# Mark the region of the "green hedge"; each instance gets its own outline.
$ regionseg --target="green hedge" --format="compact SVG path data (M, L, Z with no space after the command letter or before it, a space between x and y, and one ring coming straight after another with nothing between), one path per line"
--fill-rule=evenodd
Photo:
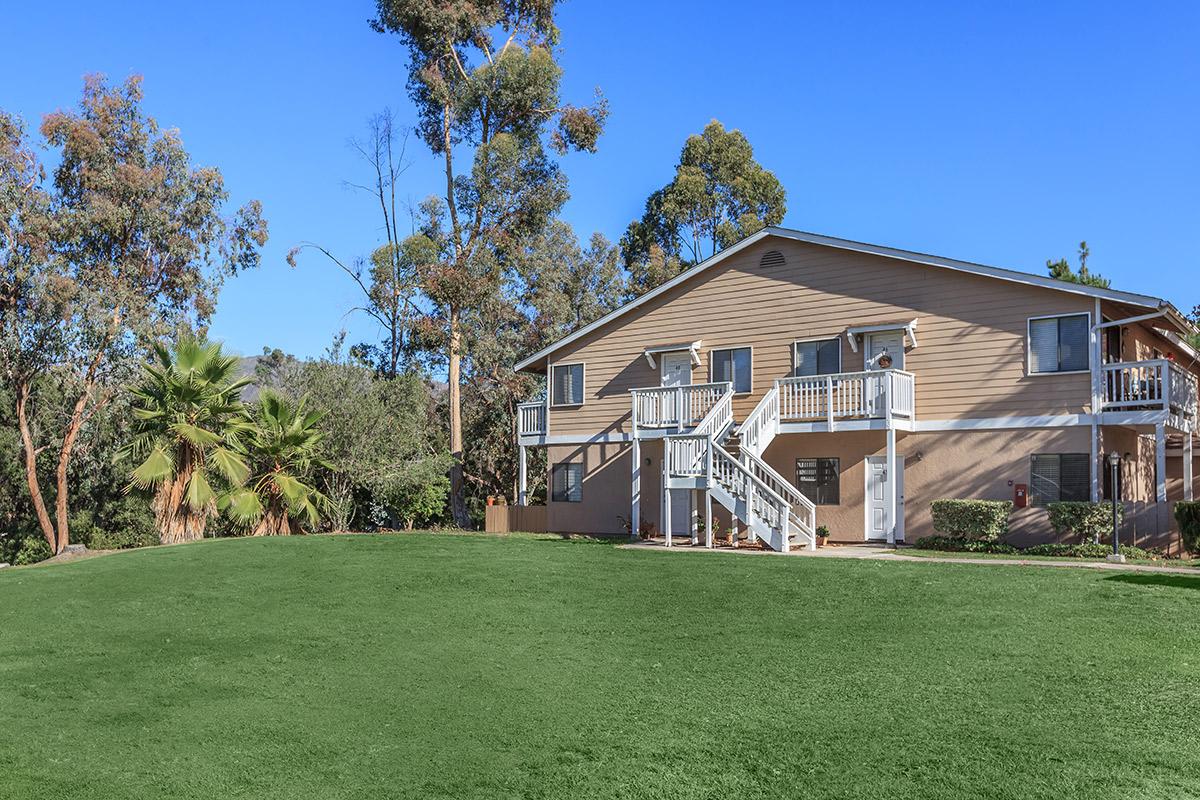
M1059 536L1079 535L1084 543L1095 542L1109 536L1112 530L1112 504L1072 501L1047 503L1050 525ZM1123 506L1118 502L1117 507L1118 523L1123 515Z
M13 561L14 566L21 566L33 564L46 560L52 556L51 548L45 539L41 536L31 536L22 541Z
M1022 553L1027 555L1101 559L1107 557L1112 552L1111 545L1089 543L1050 543L1035 545L1025 549ZM1130 559L1151 559L1156 557L1156 553L1139 547L1124 545L1120 545L1118 551Z
M943 499L934 501L931 506L933 527L937 531L950 537L972 539L986 541L995 541L1007 534L1009 517L1014 504L1010 501Z
M1182 501L1175 504L1174 514L1180 530L1184 545L1188 552L1194 554L1200 553L1200 501Z
M915 543L915 548L951 552L988 553L1015 554L1020 552L1017 547L999 542L958 537L934 535L920 538Z

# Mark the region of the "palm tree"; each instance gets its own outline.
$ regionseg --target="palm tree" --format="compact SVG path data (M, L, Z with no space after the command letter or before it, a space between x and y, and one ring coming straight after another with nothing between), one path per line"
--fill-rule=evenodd
M306 410L306 398L293 402L270 390L265 390L250 411L251 430L245 441L252 474L244 486L237 488L222 500L221 506L236 523L250 529L252 535L286 535L299 532L302 521L311 528L317 525L321 511L329 500L307 481L315 468L327 466L317 457L322 434L315 428L324 413Z
M237 486L244 482L250 470L239 453L239 439L248 427L239 393L249 380L236 378L238 358L221 353L221 345L189 337L181 339L172 351L160 344L154 345L155 363L143 366L143 381L133 388L134 437L121 449L120 455L142 461L131 473L132 487L156 490L152 505L161 542L165 544L202 539L209 519L216 511L220 486Z

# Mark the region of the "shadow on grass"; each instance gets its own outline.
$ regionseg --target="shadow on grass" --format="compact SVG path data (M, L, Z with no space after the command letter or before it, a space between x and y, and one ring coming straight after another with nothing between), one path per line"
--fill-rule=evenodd
M1165 586L1169 587L1196 590L1200 590L1200 576L1148 573L1124 573L1110 576L1106 580L1128 584L1144 586Z

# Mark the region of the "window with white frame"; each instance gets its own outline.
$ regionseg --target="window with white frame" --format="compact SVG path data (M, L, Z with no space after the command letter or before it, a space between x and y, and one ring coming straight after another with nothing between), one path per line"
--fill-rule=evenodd
M1085 371L1089 369L1089 316L1085 314L1070 315L1029 319L1029 369L1032 374Z
M738 393L749 393L752 389L752 350L748 347L740 348L716 349L711 351L710 355L711 367L711 381L716 382L729 382L733 384L734 391Z
M1067 501L1088 501L1090 497L1090 455L1085 453L1067 453L1065 454L1034 454L1031 458L1031 478L1029 495L1030 505L1041 506L1052 502Z
M794 342L793 367L793 375L798 377L841 373L841 345L838 337L827 339Z
M551 405L558 406L581 405L583 401L584 364L573 364L555 365L552 369L552 394Z
M582 473L583 465L579 463L559 463L552 466L552 486L551 499L555 502L582 502Z

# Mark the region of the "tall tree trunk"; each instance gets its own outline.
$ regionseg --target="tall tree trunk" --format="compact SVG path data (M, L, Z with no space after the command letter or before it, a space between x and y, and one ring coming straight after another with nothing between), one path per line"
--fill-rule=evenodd
M197 459L191 448L185 448L180 456L181 461L174 477L165 481L157 492L153 506L161 544L174 544L199 540L204 537L209 513L208 509L196 511L189 506L185 498L187 486L196 467Z
M450 424L450 447L452 460L449 472L451 515L456 526L463 528L470 527L471 521L467 513L464 496L462 419L461 408L461 320L458 308L451 308L449 316L448 397Z
M68 484L68 469L73 449L84 420L84 412L93 387L88 383L74 405L63 440L59 455L56 472L56 513L57 543L54 548L56 553L62 552L69 543Z
M52 551L56 552L56 534L40 489L36 460L38 451L34 445L27 415L27 407L30 391L29 381L23 378L17 381L16 411L24 455L26 479L35 513L45 538Z

